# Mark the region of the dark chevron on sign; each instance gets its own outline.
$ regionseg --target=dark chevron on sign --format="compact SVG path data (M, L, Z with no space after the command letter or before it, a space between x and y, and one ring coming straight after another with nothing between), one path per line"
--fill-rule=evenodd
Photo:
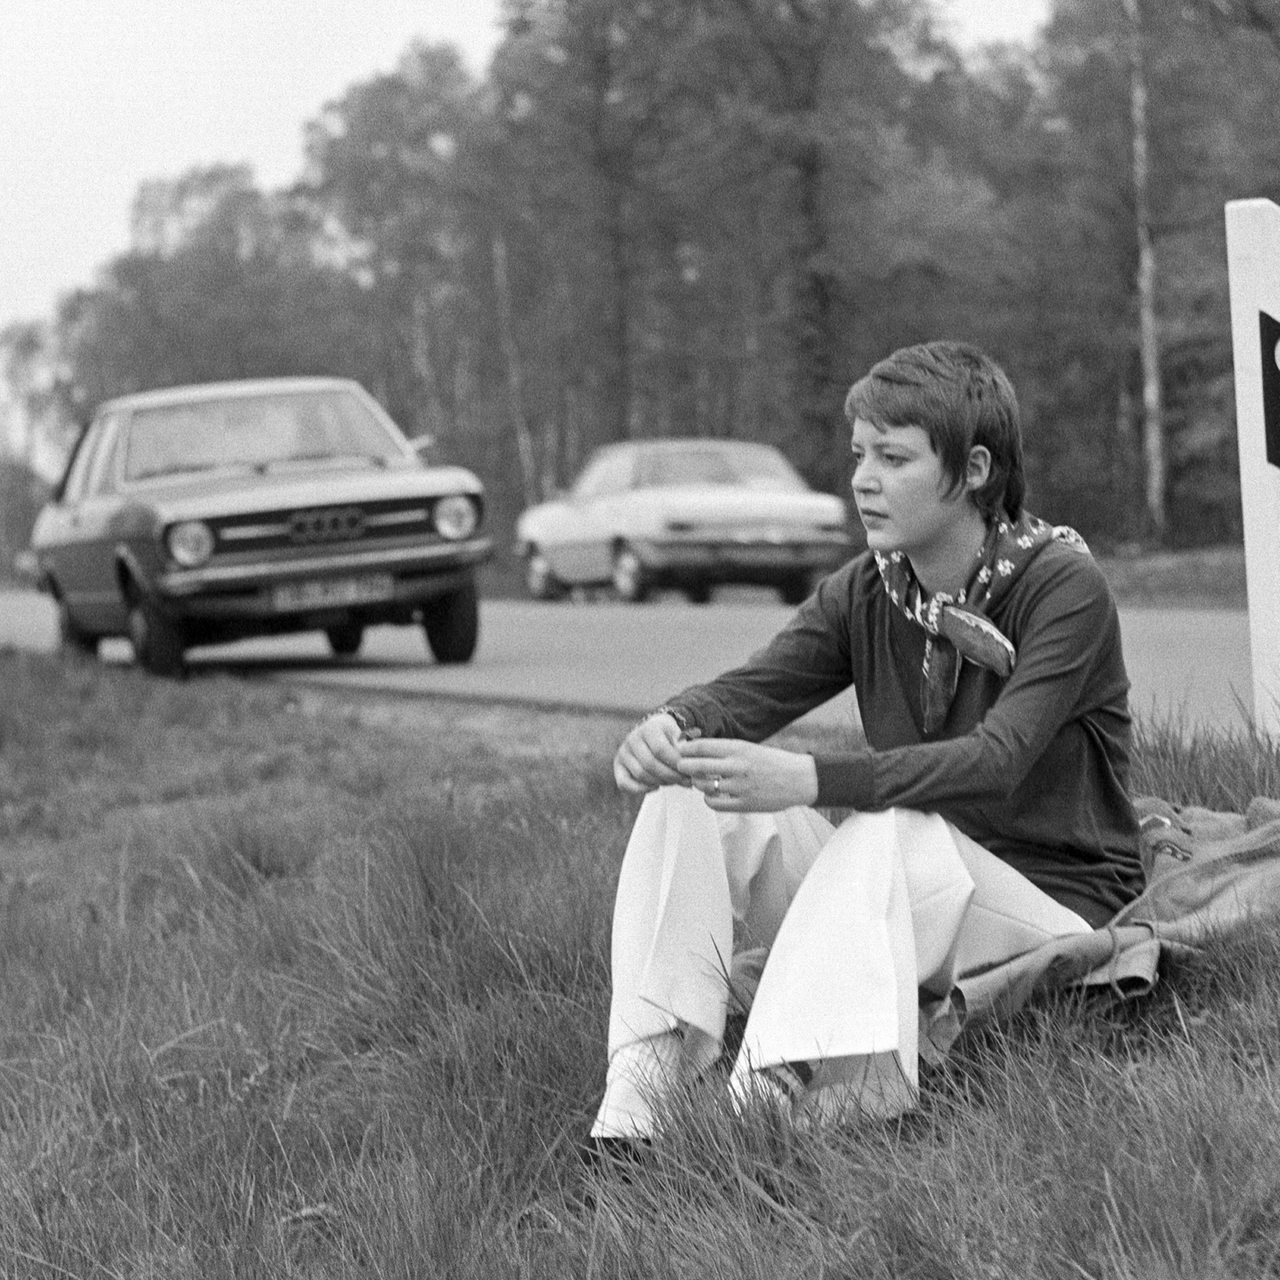
M1260 312L1260 325L1262 368L1262 381L1266 450L1267 461L1273 466L1280 468L1280 322L1265 312Z

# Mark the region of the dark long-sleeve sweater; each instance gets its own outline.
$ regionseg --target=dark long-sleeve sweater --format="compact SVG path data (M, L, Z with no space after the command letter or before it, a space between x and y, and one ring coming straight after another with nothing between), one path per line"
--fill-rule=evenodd
M1116 605L1093 559L1057 542L1040 550L989 616L1017 649L1016 666L1007 680L969 662L962 663L956 694L941 730L929 735L922 728L921 672L927 634L891 602L869 552L827 577L786 627L744 665L670 699L668 704L707 736L759 741L853 684L868 746L849 755L816 755L820 805L870 810L901 806L936 812L1097 927L1142 891L1138 821L1127 791L1131 727Z

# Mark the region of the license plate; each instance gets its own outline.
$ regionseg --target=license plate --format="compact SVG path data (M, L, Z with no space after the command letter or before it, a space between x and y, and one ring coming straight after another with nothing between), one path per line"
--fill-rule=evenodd
M382 600L392 597L394 593L393 578L388 574L372 574L355 577L307 580L279 585L272 590L273 607L279 612L293 612L320 608L341 607Z

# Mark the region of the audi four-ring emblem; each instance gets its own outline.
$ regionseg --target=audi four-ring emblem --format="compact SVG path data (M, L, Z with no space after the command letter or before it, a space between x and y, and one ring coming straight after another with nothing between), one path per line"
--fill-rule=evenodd
M364 514L358 507L319 509L295 512L290 519L290 540L297 544L304 544L343 541L359 538L364 532Z

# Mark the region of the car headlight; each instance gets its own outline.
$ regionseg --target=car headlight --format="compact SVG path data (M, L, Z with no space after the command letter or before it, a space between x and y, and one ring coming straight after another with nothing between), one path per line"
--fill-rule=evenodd
M434 523L437 531L441 536L449 540L459 540L467 537L475 531L478 523L478 514L476 506L468 497L458 495L441 498L434 504L433 515Z
M214 535L208 525L201 521L186 521L173 526L167 531L167 542L171 556L181 567L194 568L205 563L213 553L215 545Z

